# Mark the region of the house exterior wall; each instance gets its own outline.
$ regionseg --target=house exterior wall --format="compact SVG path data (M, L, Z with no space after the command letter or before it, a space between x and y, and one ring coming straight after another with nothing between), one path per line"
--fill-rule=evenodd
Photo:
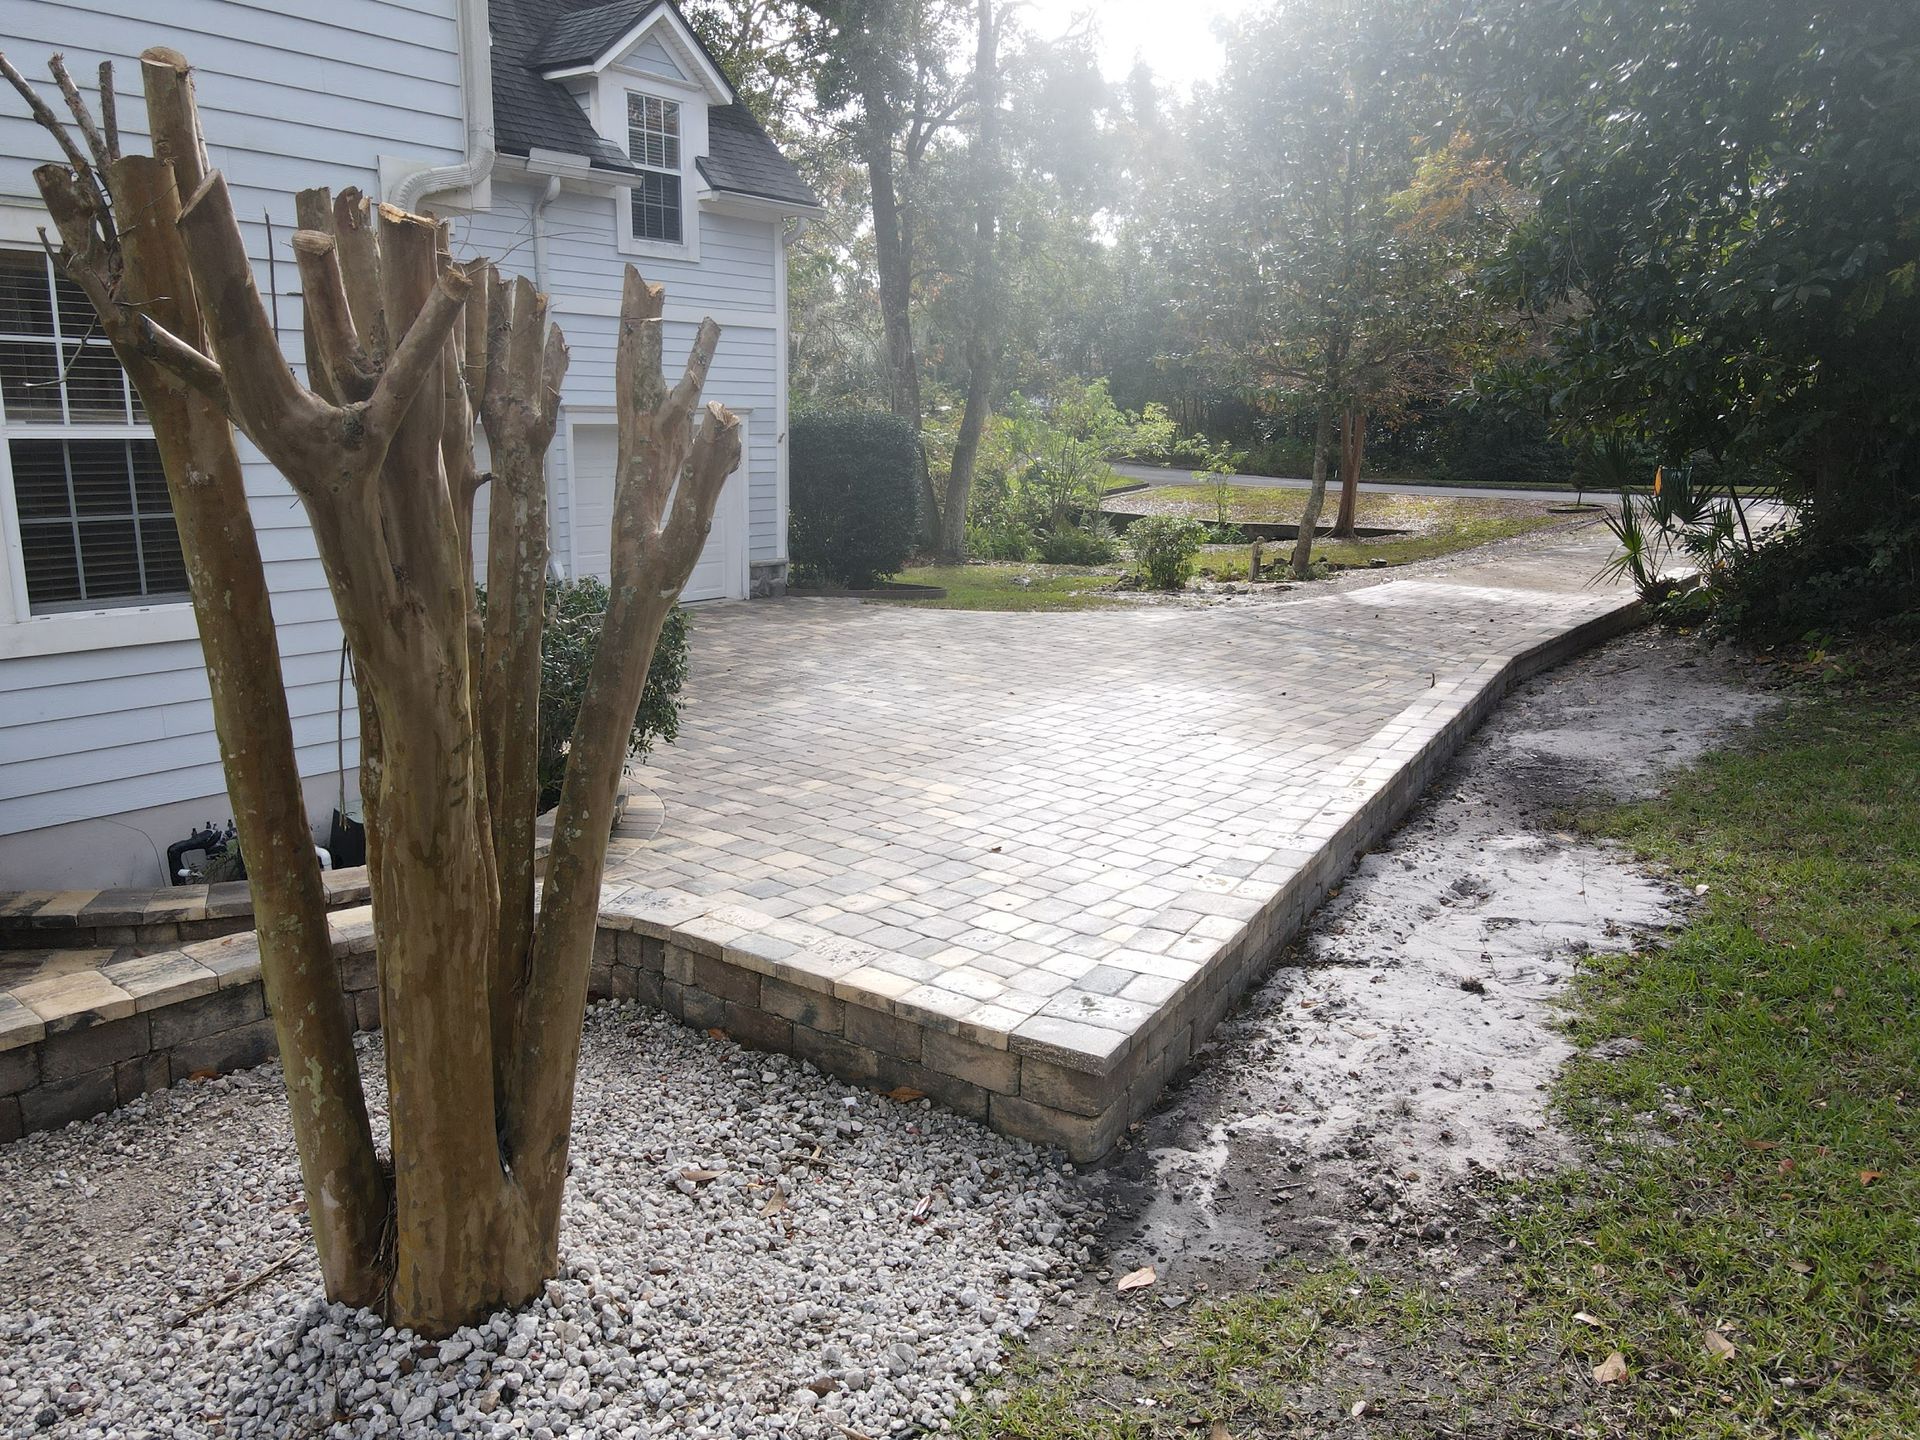
M378 194L382 155L448 165L464 154L458 0L329 0L324 7L262 0L16 0L0 11L0 44L29 74L58 49L88 91L99 60L113 59L127 148L146 148L137 56L147 45L172 45L192 61L213 164L227 174L262 294L275 296L283 348L296 358L301 350L297 276L287 248L296 190L318 184ZM200 822L229 816L201 655L189 606L179 603L47 616L30 615L9 499L0 509L0 889L160 883L164 847ZM784 274L778 222L688 209L700 224L699 264L622 254L614 231L625 197L566 190L548 211L552 316L565 329L574 356L565 394L568 407L610 407L620 267L630 257L669 289L668 365L678 366L701 312L727 326L708 393L755 413L748 459L749 552L756 562L784 561ZM300 767L318 823L331 806L338 749L340 632L304 513L281 477L242 441L247 487L272 595ZM51 140L11 104L0 113L0 248L37 250L42 215L30 170L55 155ZM500 257L506 269L532 272L531 206L540 191L502 167L492 188L491 211L455 217L457 252ZM564 423L552 457L553 548L564 564L571 539ZM343 749L350 792L357 759L357 712L347 689ZM0 496L13 491L0 442ZM269 268L266 218L271 217L278 262Z

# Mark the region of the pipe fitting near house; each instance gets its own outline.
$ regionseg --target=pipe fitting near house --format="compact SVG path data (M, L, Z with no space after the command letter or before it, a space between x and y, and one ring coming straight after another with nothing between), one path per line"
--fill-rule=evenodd
M497 155L494 131L491 62L491 24L488 0L457 0L463 93L466 109L466 156L460 163L417 170L399 179L390 192L388 201L403 210L414 211L427 196L458 190L470 190L484 183L491 175Z

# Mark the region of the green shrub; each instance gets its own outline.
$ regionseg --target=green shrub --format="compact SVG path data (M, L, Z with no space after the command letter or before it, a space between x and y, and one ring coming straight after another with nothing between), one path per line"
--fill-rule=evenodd
M1140 577L1152 588L1174 591L1183 588L1192 573L1194 561L1206 540L1206 528L1194 520L1168 515L1151 515L1136 521L1127 532Z
M919 443L910 425L884 412L836 411L802 414L792 420L790 439L790 545L793 565L801 580L864 589L903 568L919 535Z
M1109 525L1096 515L1081 525L1066 526L1037 536L1039 556L1045 563L1060 565L1091 565L1106 564L1118 557L1118 543Z
M538 772L542 811L558 801L570 742L601 633L609 596L608 586L594 577L571 582L548 583L542 649ZM677 738L677 698L688 674L688 622L684 611L677 604L668 614L653 655L629 742L630 754L645 755L656 738L670 742Z
M1016 518L1004 512L996 511L968 525L967 548L970 555L980 560L1018 563L1033 560L1037 552L1036 537L1032 529Z

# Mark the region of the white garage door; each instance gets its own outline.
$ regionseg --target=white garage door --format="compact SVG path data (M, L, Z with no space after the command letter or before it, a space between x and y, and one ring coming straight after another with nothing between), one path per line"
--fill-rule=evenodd
M617 429L613 424L575 423L571 429L571 548L574 575L609 579L613 480L617 457ZM681 595L686 602L728 598L745 598L747 591L745 500L746 476L744 463L727 481L718 503L708 541Z

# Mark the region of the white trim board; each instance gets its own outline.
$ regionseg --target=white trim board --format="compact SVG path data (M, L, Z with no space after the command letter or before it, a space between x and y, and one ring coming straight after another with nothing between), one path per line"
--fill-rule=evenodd
M710 318L723 327L747 329L783 329L780 312L776 310L722 310L669 302L663 309L663 319L670 323L698 325L704 318ZM555 293L548 296L550 312L584 315L618 317L622 310L619 297Z

